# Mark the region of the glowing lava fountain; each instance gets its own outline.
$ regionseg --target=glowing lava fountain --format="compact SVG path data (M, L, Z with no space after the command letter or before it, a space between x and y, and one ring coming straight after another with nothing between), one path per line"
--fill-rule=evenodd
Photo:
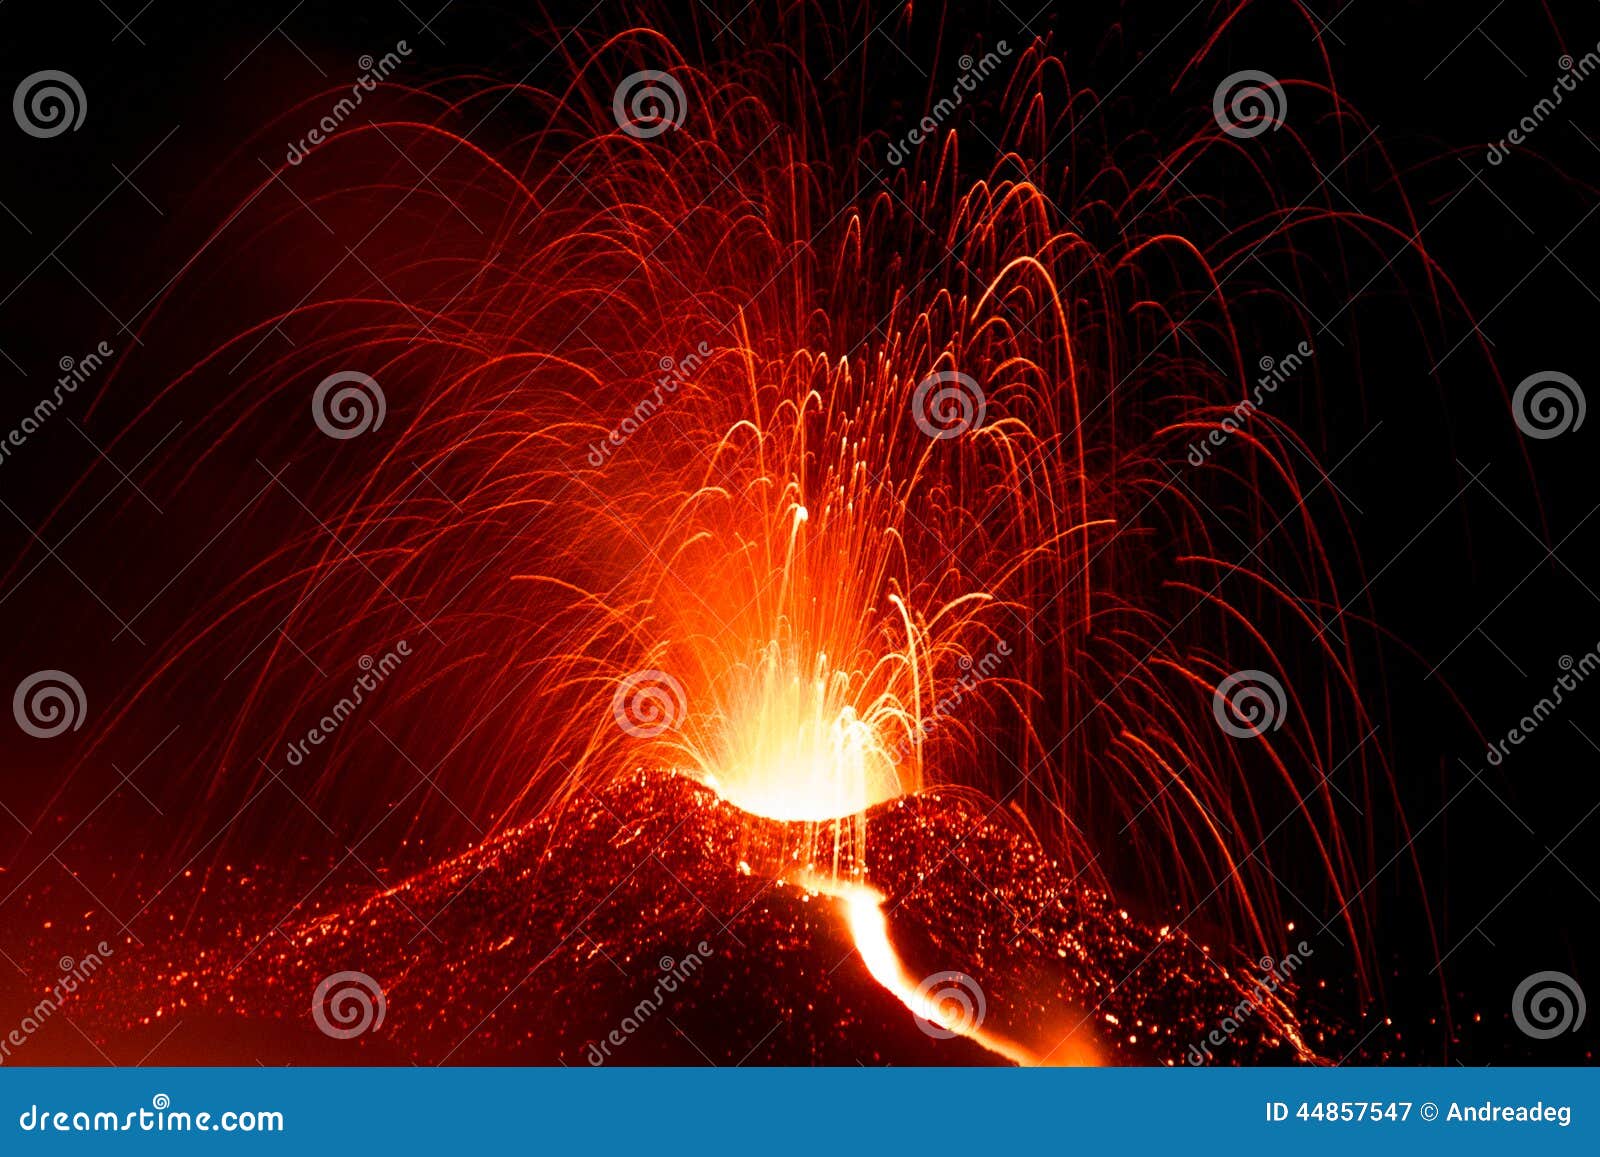
M834 836L814 865L824 876L867 861L868 808L929 787L970 789L1033 830L1078 884L1199 912L1251 953L1282 953L1284 889L1316 886L1363 978L1371 916L1366 832L1341 818L1341 799L1380 799L1393 779L1355 668L1362 617L1347 605L1349 522L1293 417L1342 387L1310 363L1244 428L1237 414L1265 358L1320 336L1300 298L1339 272L1343 232L1415 246L1419 230L1397 179L1353 213L1323 177L1297 205L1283 185L1304 172L1387 165L1381 146L1331 84L1295 81L1295 117L1283 133L1237 135L1211 117L1215 36L1148 101L1112 95L1154 71L1106 61L1102 100L1044 39L993 56L987 87L898 168L876 169L888 125L870 129L873 37L846 69L815 58L859 10L830 4L754 5L738 41L643 27L569 30L535 82L378 86L354 120L307 156L261 177L141 326L140 353L110 375L88 418L115 427L108 454L175 433L145 485L243 490L232 521L199 529L226 549L169 552L229 570L102 735L154 700L206 703L226 722L186 764L209 770L176 855L222 862L237 841L280 837L291 820L247 804L285 774L320 819L394 849L413 839L449 846L582 810L595 793L642 769L690 774L751 816L803 821ZM280 756L398 639L410 654L303 763ZM863 960L919 1016L873 902L842 896ZM1270 725L1241 730L1229 713L1241 674L1278 691ZM671 116L634 124L618 82L660 76ZM211 291L220 260L251 270L226 301ZM197 309L227 341L194 350ZM134 541L144 524L131 498L121 509ZM326 234L359 240L334 264ZM235 464L260 463L251 498ZM923 10L902 5L887 36ZM1184 448L1220 446L1194 466Z

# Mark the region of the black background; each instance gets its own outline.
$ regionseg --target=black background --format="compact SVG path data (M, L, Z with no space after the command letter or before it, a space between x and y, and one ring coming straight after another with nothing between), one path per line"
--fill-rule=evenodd
M1045 7L1025 1L919 13L903 43L909 56L951 70L949 43L1042 34L1104 86L1138 64L1106 113L1120 130L1146 117L1160 133L1208 116L1210 91L1224 67L1317 76L1324 52L1340 90L1377 127L1415 206L1429 250L1480 321L1491 363L1459 310L1433 330L1435 372L1408 327L1412 304L1385 279L1343 323L1362 338L1328 353L1348 360L1361 388L1330 397L1301 423L1327 463L1338 461L1381 418L1381 426L1334 474L1352 503L1371 601L1383 626L1409 647L1371 656L1389 694L1385 726L1438 933L1429 938L1406 854L1372 883L1383 928L1385 1006L1402 1028L1405 1060L1548 1063L1592 1058L1595 1013L1581 1033L1549 1043L1523 1039L1506 1015L1515 984L1531 972L1559 968L1600 993L1600 879L1592 850L1600 830L1600 688L1586 688L1499 768L1486 765L1483 738L1500 736L1555 683L1559 660L1600 646L1600 488L1594 479L1600 416L1554 441L1519 441L1505 395L1530 372L1561 369L1594 394L1600 311L1600 77L1591 78L1501 166L1488 165L1485 151L1554 86L1562 53L1580 56L1600 44L1600 9L1591 3L1418 3L1366 0L1251 5L1228 30L1208 71L1172 86L1222 16L1184 3ZM0 271L0 423L19 421L55 377L54 363L106 341L122 354L150 302L276 153L253 133L280 111L357 73L356 57L408 40L417 77L467 71L520 78L550 39L544 30L587 15L475 4L393 3L223 7L111 0L126 26L104 5L11 2L0 9L0 76L7 90L39 67L70 71L90 95L82 130L46 141L6 129ZM56 423L0 468L0 559L11 565L1 606L7 687L42 665L88 670L91 701L116 701L119 675L149 657L73 579L69 566L123 614L143 605L186 555L180 541L127 541L109 503L54 557L30 533L86 473L94 496L125 483L72 428ZM58 790L51 765L8 734L0 790L0 862L14 875L31 867L102 793ZM932 83L881 42L872 55L866 109L886 129L904 122ZM729 34L702 4L676 9L676 27L718 41L760 18L761 3L731 17ZM1355 209L1390 201L1373 175L1350 171L1333 180ZM1443 954L1460 1043L1446 1051L1435 966ZM840 15L854 43L887 10ZM125 837L142 853L160 853L155 826ZM630 10L606 3L590 19L621 26ZM161 800L159 759L139 780ZM1409 255L1397 262L1411 286L1422 281ZM1378 854L1379 865L1403 842L1389 838ZM31 840L18 825L48 819Z

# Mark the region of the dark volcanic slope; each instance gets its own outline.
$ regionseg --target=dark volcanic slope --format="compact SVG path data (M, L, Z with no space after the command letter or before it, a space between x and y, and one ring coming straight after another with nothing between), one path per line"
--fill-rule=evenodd
M854 945L839 901L779 878L798 867L795 849L818 835L803 826L754 822L696 783L674 775L638 774L570 807L563 819L516 828L385 891L353 860L287 880L266 867L183 878L164 891L140 922L141 945L102 927L116 949L108 964L64 1003L57 1023L15 1061L99 1062L92 1049L119 1063L676 1063L917 1064L1006 1062L966 1038L938 1039L921 1030L906 1007L870 977ZM1144 928L1103 895L1073 886L1027 837L983 818L987 809L956 794L930 794L885 805L870 816L867 882L885 895L891 937L911 976L961 972L981 989L988 1028L1058 1062L1073 1050L1055 1046L1069 1034L1110 1063L1182 1063L1191 1044L1233 1023L1215 1058L1227 1064L1305 1059L1283 1039L1294 1027L1292 988L1268 995L1253 961L1225 963L1182 931ZM311 1002L321 981L340 972L364 973L382 989L383 1020L344 1040L319 1031ZM336 1000L321 1013L334 1028L359 1025ZM1299 1027L1311 1051L1332 1052L1325 1029ZM53 975L54 963L36 960L29 976Z

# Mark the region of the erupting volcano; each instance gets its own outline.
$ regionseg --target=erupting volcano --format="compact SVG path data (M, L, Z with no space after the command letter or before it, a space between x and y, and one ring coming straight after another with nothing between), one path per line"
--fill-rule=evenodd
M116 971L67 1005L70 1015L117 1060L152 1063L977 1064L1183 1064L1203 1047L1228 1063L1288 1063L1347 1053L1354 1040L1296 1008L1299 986L1273 963L1210 948L1178 927L1149 928L1104 895L1069 878L1026 832L961 794L909 796L871 810L872 859L841 864L842 877L817 873L810 860L832 826L755 822L682 775L630 775L573 807L560 823L536 820L383 890L349 860L322 869L313 895L295 874L260 868L184 876L162 892L147 921L162 933L116 962ZM57 1024L52 1059L90 1059L84 1040ZM1213 1049L1206 1037L1232 1018L1225 1047Z
M885 93L873 75L882 43L858 48L828 5L754 6L733 41L658 22L555 30L526 78L390 76L316 145L267 167L142 324L143 347L109 374L91 413L117 456L181 423L146 483L208 492L191 578L216 575L207 599L147 616L161 647L84 758L135 735L155 744L157 704L204 703L209 726L182 732L188 838L127 872L129 927L91 926L123 945L108 976L67 1006L98 1049L160 1061L1184 1064L1339 1060L1371 984L1368 814L1397 806L1359 655L1368 622L1348 601L1357 556L1344 510L1296 418L1360 384L1323 375L1312 349L1335 340L1300 303L1339 278L1344 243L1414 244L1394 271L1447 298L1398 180L1380 184L1389 216L1352 210L1306 173L1387 163L1371 131L1328 80L1230 81L1209 38L1135 99L1111 63L1020 32L945 43L906 8L884 27L934 40L946 65L918 92ZM300 140L336 92L293 107L254 138ZM1286 900L1303 892L1331 916L1310 956ZM68 896L22 882L22 903L44 918L73 920ZM359 975L352 1023L323 982ZM224 302L209 287L248 268L251 282Z

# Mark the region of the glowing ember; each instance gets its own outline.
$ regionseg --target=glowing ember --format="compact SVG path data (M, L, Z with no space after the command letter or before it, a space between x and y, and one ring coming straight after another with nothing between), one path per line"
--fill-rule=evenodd
M689 753L705 782L738 807L756 815L782 820L819 821L856 815L916 785L903 783L880 737L881 718L896 709L879 701L862 717L850 700L851 682L848 674L829 670L827 655L819 655L808 672L800 669L793 656L773 642L753 668L735 667L723 706L713 714L712 750L691 749Z
M1322 889L1364 986L1371 897L1361 855L1372 833L1346 824L1335 795L1375 799L1393 775L1381 751L1335 740L1373 733L1334 559L1349 545L1307 500L1323 477L1284 405L1241 432L1235 410L1262 357L1246 332L1285 349L1311 329L1277 288L1314 269L1298 230L1346 220L1342 207L1292 202L1212 119L1184 116L1171 147L1079 117L1117 115L1116 103L1076 100L1049 40L1031 41L970 115L992 120L868 179L856 69L814 74L782 39L679 47L643 27L572 42L538 83L395 92L395 115L351 124L300 164L270 172L238 211L250 258L320 251L331 221L367 220L362 257L277 300L278 267L221 305L197 352L185 306L215 281L204 249L148 317L148 347L194 360L142 369L162 404L197 400L160 469L230 480L252 458L295 504L296 538L264 507L239 524L267 538L152 664L133 702L214 704L184 857L209 880L235 846L278 848L285 815L249 803L281 785L354 855L471 830L483 842L375 896L351 888L312 917L297 902L252 946L253 908L186 967L154 960L117 1013L179 1016L223 992L252 1018L275 1016L354 952L382 959L410 1057L576 1056L635 974L641 940L700 931L701 904L763 948L741 958L749 1022L704 1029L736 1061L744 1032L822 988L835 1016L793 1049L847 1057L862 1023L917 1059L901 1009L828 971L855 951L867 977L962 1048L1021 1063L1171 1059L1252 988L1181 929L1192 914L1252 960L1283 954L1283 896L1304 880ZM613 113L616 77L659 66L688 99L672 132L632 133ZM1314 1055L1289 996L1272 992L1229 1049L1304 1061ZM374 419L354 432L303 414L319 383L367 381ZM1004 1028L969 1022L916 976L974 975ZM521 979L555 957L583 1007L518 1008ZM1237 234L1191 188L1213 164L1228 172ZM1182 913L1158 935L1111 901L1115 887ZM480 966L506 980L508 1008L457 994ZM408 657L331 691L305 671L367 672L381 643ZM845 918L822 921L782 884L800 872ZM760 970L803 949L806 969L774 996ZM1227 433L1229 457L1179 470L1186 446ZM395 150L426 174L438 201L395 186ZM695 837L663 881L652 876L677 823ZM490 99L509 118L500 141L470 140ZM590 917L620 895L634 907L602 928ZM153 401L110 448L157 422ZM95 405L143 395L122 378ZM1306 83L1300 125L1345 119L1317 115ZM1376 207L1348 218L1361 239Z
M982 1027L987 1013L981 988L973 981L970 988L955 984L942 990L912 977L892 945L883 906L886 897L867 885L843 883L813 876L805 880L806 886L840 899L858 952L870 975L905 1005L920 1022L927 1022L947 1034L963 1036L1016 1064L1031 1067L1047 1062L1029 1048ZM1053 1062L1059 1065L1096 1064L1090 1051L1076 1038ZM951 980L970 980L962 974L951 974Z
M1234 337L1258 294L1226 259L1237 238L1198 242L1176 228L1193 201L1148 157L1149 196L1127 197L1124 220L1096 182L1133 189L1117 158L1075 153L1072 166L1041 165L1040 127L1074 141L1074 107L1049 80L1065 69L1043 40L1018 52L1010 84L994 87L994 130L926 151L879 187L861 177L853 115L839 141L809 126L836 106L754 46L676 70L690 114L669 134L630 136L610 113L617 69L663 50L660 35L643 27L606 41L550 89L514 86L538 129L505 164L433 104L344 132L291 171L264 176L254 228L276 252L301 252L302 203L384 222L365 257L267 309L288 346L259 355L257 302L242 302L234 338L157 380L164 400L195 393L203 418L183 424L194 472L228 471L249 416L281 404L301 417L317 383L359 369L381 387L388 420L362 437L330 437L302 417L310 444L279 485L319 518L242 566L240 583L203 607L141 691L156 700L233 696L200 767L242 768L196 791L225 817L270 786L290 739L329 711L329 688L307 685L297 641L316 639L323 671L353 670L377 644L409 637L415 653L361 709L372 717L316 749L295 789L331 826L382 819L374 804L410 787L413 762L436 788L410 796L414 834L461 820L494 830L556 813L632 768L672 768L694 775L751 815L821 824L935 785L961 785L1021 811L1084 880L1187 901L1259 951L1282 949L1275 816L1341 915L1349 943L1366 943L1357 834L1341 825L1329 768L1339 748L1308 703L1358 736L1371 728L1343 646L1299 619L1265 633L1297 589L1337 606L1325 535L1304 510L1304 447L1270 424L1232 442L1228 469L1174 471L1188 443L1222 429L1257 357ZM1213 703L1232 672L1254 670L1289 688L1277 726L1241 740L1214 724ZM397 146L435 176L440 203L388 196ZM152 322L150 347L185 352L187 325L183 278ZM1252 531L1254 572L1218 556L1211 510ZM1288 220L1248 253L1295 260ZM1365 788L1389 769L1364 753L1345 774ZM221 398L202 372L214 362L242 366ZM1213 122L1179 154L1227 146ZM836 832L840 858L861 853L859 824ZM451 194L496 227L468 228ZM213 830L197 816L190 855Z
M1285 1063L1353 1052L1360 1037L1297 1012L1299 976L1265 996L1247 959L1213 952L1178 929L1145 927L1100 892L1073 881L1029 839L954 794L907 796L872 811L873 865L854 882L811 873L825 895L778 881L761 866L804 856L814 825L756 822L683 776L654 774L623 778L563 818L519 827L382 889L354 862L306 866L303 877L264 866L180 878L149 909L144 945L132 944L109 917L71 917L82 936L115 942L109 965L65 1004L52 1036L29 1042L31 1063L130 1063L597 1063L590 1047L625 1031L603 1063L1175 1064L1250 997L1257 1010L1234 1029L1214 1061ZM385 1024L350 1040L328 1038L313 1022L310 995L326 978L354 968L372 978L385 996ZM38 926L80 910L71 895L43 887L19 898L18 918ZM18 962L48 970L56 938L46 933ZM955 843L982 870L981 880L949 856ZM657 998L662 978L683 976L692 952L694 973ZM626 1028L648 998L656 1012Z

